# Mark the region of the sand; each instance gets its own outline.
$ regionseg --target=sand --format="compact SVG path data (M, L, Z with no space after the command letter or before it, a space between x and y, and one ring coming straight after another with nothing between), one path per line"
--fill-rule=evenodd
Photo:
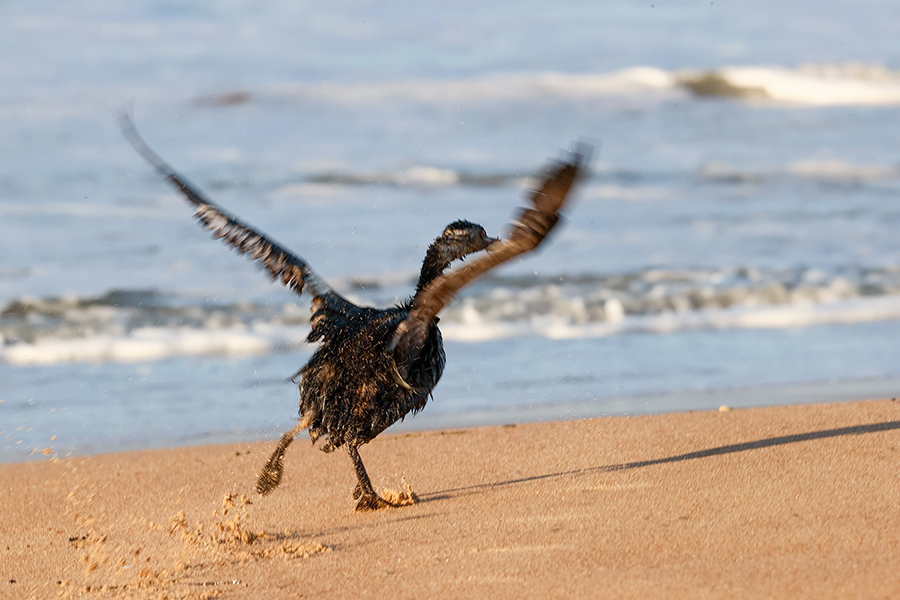
M61 459L52 455L35 462L1 465L0 597L5 598L425 598L900 598L900 402L888 400L559 422L383 436L361 450L375 487L416 493L419 503L372 513L355 513L351 492L355 482L350 460L342 451L327 456L300 439L287 451L283 486L264 498L254 494L255 478L275 442L172 449Z

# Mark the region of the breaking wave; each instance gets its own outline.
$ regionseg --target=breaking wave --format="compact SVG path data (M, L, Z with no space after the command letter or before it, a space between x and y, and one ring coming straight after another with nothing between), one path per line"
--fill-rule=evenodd
M516 100L537 101L567 100L576 101L640 95L645 98L683 97L685 91L696 96L710 96L811 106L900 105L900 74L881 65L850 63L804 64L798 67L766 66L726 66L704 71L669 71L649 66L637 66L604 73L579 74L555 72L531 73L505 73L477 78L429 80L421 79L371 83L318 83L249 92L245 90L230 91L195 99L196 106L217 107L275 99L348 105L359 105L407 102L440 106Z
M654 67L633 67L607 73L587 74L572 74L556 72L529 74L500 74L478 78L427 80L420 79L388 82L339 84L335 83L323 83L273 90L272 95L303 100L357 105L364 104L411 102L434 105L461 104L499 100L581 99L672 90L678 82L673 74Z
M889 70L881 66L853 63L806 65L793 69L778 67L728 67L702 72L682 72L675 76L676 82L697 96L717 96L759 101L769 101L812 106L863 105L895 105L900 103L900 73Z
M705 162L684 170L658 171L644 171L625 169L603 169L591 174L582 196L586 198L626 197L634 199L657 198L661 186L718 184L725 185L762 184L815 184L843 189L848 185L896 186L900 181L900 163L856 163L844 160L815 158L810 157L783 164L735 165L720 161ZM457 187L532 187L538 183L520 171L490 170L475 172L425 164L413 164L379 171L326 171L314 172L282 181L269 182L273 195L289 199L330 193L333 187L378 185L411 189ZM217 182L220 189L245 187L248 183L240 181ZM54 206L54 210L65 210Z
M476 341L523 335L555 337L595 337L639 333L665 333L696 329L761 328L789 328L834 323L848 323L900 319L900 268L854 269L833 275L816 269L765 270L744 268L715 270L649 270L628 274L575 277L490 278L476 285L442 313L442 329L447 340ZM64 362L126 362L155 360L176 355L247 355L292 350L302 345L309 330L307 306L290 302L277 305L247 303L199 304L149 291L113 291L97 298L20 298L0 308L0 361L15 364L50 364ZM390 283L383 288L372 286L382 296L377 303L387 305L396 302Z
M127 97L147 104L188 103L199 109L219 110L255 104L316 103L325 105L354 107L408 103L439 107L472 106L495 102L527 102L588 101L624 98L629 102L673 99L684 100L686 96L731 98L744 101L776 103L801 106L894 106L900 104L900 73L878 64L851 63L812 64L790 67L774 65L746 66L723 66L707 70L666 70L651 66L635 66L608 72L592 73L541 72L537 73L504 73L464 79L416 79L381 82L345 83L320 82L297 85L277 85L256 89L226 89L210 94L185 98L164 90L132 89ZM95 114L99 104L105 107L110 96L121 91L117 86L90 88L66 95L64 103L56 94L30 98L29 103L0 103L0 116L7 118L58 118Z

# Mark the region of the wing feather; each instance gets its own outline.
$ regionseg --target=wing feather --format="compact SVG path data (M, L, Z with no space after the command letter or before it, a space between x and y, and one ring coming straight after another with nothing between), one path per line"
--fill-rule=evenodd
M176 187L195 208L195 217L217 239L222 239L239 252L248 255L266 269L272 278L279 280L300 295L305 289L325 302L332 311L351 311L358 307L338 294L317 275L304 260L252 227L244 223L207 198L190 184L149 147L139 135L130 116L123 111L119 118L123 134L139 154Z

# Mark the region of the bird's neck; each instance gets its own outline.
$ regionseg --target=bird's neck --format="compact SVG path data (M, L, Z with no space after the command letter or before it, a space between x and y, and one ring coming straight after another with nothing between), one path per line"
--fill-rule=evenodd
M429 248L424 259L416 287L415 297L419 295L430 283L440 276L449 265L451 261L447 259L443 250L434 242Z

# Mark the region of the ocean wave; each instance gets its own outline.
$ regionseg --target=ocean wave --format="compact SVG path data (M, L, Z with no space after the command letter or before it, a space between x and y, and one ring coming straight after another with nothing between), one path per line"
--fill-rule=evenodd
M524 335L555 337L596 337L634 333L658 333L692 329L785 328L825 324L900 319L900 268L849 269L839 274L808 268L774 270L738 268L730 269L671 270L653 269L634 273L577 277L493 277L476 284L441 314L446 339L473 341ZM62 362L144 361L179 355L246 355L293 349L302 345L309 330L307 307L291 302L275 305L247 303L209 304L137 290L117 290L96 298L20 298L0 308L0 362L19 364L48 364ZM380 295L380 304L391 304L396 281L372 281L365 286ZM353 281L344 283L353 299Z
M191 304L183 300L144 290L114 290L97 297L20 298L5 305L0 311L0 361L15 364L52 364L64 362L131 362L157 360L172 356L199 355L245 355L265 353L302 344L309 331L307 313L293 303L277 306L246 303L218 304Z
M842 160L809 158L795 161L784 165L752 167L741 167L718 161L706 162L688 171L644 172L611 169L592 173L582 194L584 199L609 199L656 200L671 194L669 186L681 183L711 183L725 185L766 184L788 181L815 182L823 185L876 184L900 181L900 164L858 164ZM295 181L278 184L273 191L275 195L289 198L332 193L336 186L362 186L381 185L402 188L477 187L528 187L535 184L520 172L502 171L469 172L431 165L420 164L395 169L368 172L332 171L308 174L301 182ZM230 182L221 187L232 188L242 184Z
M520 323L442 323L442 331L444 339L475 342L514 337L538 335L553 339L595 338L632 334L668 334L684 331L718 329L788 329L821 325L861 323L900 319L900 297L865 298L801 305L735 306L727 308L712 308L695 311L632 315L617 320L583 323L574 323L566 319L543 317Z
M752 169L736 167L723 162L711 162L701 165L692 174L698 181L728 184L763 184L781 180L801 180L826 184L868 184L900 180L900 164L858 164L836 159L806 159L789 163L785 165L776 167Z
M135 329L126 334L104 333L81 338L43 339L34 343L21 343L0 347L0 362L22 365L45 365L71 362L88 363L116 362L123 363L153 361L178 356L243 356L268 353L299 347L304 341L309 332L309 327L286 326L277 328L271 325L259 324L250 328L236 326L215 330L185 327L173 328L151 327Z
M71 91L61 98L59 94L41 93L27 95L27 102L9 101L0 103L0 117L12 119L25 118L57 119L93 116L108 110L109 98L127 98L141 105L189 105L201 110L224 110L252 105L316 104L351 107L410 103L427 106L453 108L491 103L626 100L631 106L637 101L684 100L689 97L718 97L801 106L892 106L900 104L900 73L879 64L850 63L807 64L794 67L777 65L718 66L707 70L667 70L645 64L606 72L572 73L553 71L530 73L500 73L471 78L421 79L369 82L336 83L329 81L311 83L267 86L254 89L232 88L186 97L164 89L132 87L125 92L118 86L93 86Z
M810 106L865 105L900 105L900 73L877 64L843 63L803 64L797 67L773 66L723 66L703 71L681 70L670 71L650 66L636 66L602 73L504 73L474 78L429 80L421 79L365 83L318 83L253 91L235 90L194 99L195 106L227 106L272 100L310 102L347 105L388 104L406 102L436 106L459 105L497 101L577 101L639 96L648 99L683 98L685 92L695 96L712 96Z
M309 184L340 185L390 185L400 187L444 186L461 185L465 186L494 187L509 185L520 178L516 173L491 173L482 175L462 172L451 169L425 165L412 165L392 172L355 173L351 172L328 172L310 175L307 179Z
M854 270L839 274L829 274L817 269L789 269L777 271L758 269L738 268L730 269L678 271L655 269L630 274L558 279L554 281L525 280L519 287L501 280L489 281L473 288L473 292L447 308L442 320L469 325L492 323L518 323L550 320L575 326L592 323L617 323L637 317L685 314L736 308L754 310L777 306L805 308L837 303L862 297L890 297L900 301L900 268ZM493 289L477 294L489 285Z
M676 83L698 96L728 97L754 101L768 101L809 106L888 105L900 105L900 73L889 70L879 65L862 65L855 63L838 64L806 65L794 69L779 67L725 67L703 72L682 72L675 75Z
M677 80L674 74L654 67L638 66L606 73L578 74L551 72L528 74L500 74L476 78L429 80L405 80L389 82L340 84L336 83L322 83L271 90L263 94L298 100L358 105L382 103L409 102L436 105L518 99L585 99L615 95L631 95L670 90L676 88Z

